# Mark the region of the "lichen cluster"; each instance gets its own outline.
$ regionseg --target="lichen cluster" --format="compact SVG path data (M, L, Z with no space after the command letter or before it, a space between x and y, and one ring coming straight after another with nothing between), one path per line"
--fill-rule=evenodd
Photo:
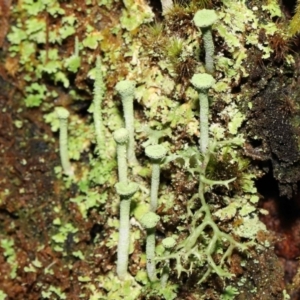
M258 239L258 234L267 230L259 219L258 198L254 182L262 173L252 163L243 149L248 141L264 139L256 134L262 127L268 132L273 128L257 122L245 125L245 120L259 109L255 96L258 89L254 84L261 65L275 58L281 59L282 68L290 68L294 58L288 51L282 53L273 39L277 36L287 39L287 28L275 20L281 17L281 11L276 1L266 1L260 10L256 1L187 1L183 4L175 3L156 23L153 10L147 2L128 0L122 2L102 0L70 3L53 0L45 2L26 0L14 8L13 14L17 21L8 36L11 46L6 67L11 76L23 75L20 84L25 94L24 101L29 108L38 107L45 112L44 118L55 133L60 125L52 108L62 105L70 111L68 152L72 165L72 177L63 177L60 165L56 169L57 177L63 178L66 190L77 187L65 206L89 227L93 223L100 223L104 233L97 233L92 254L79 252L77 248L74 256L81 261L100 260L108 269L95 270L97 279L82 278L82 295L91 299L138 299L148 294L169 300L175 299L177 294L186 292L179 281L186 281L192 296L209 293L205 286L212 285L220 278L222 284L213 286L221 299L234 299L234 295L243 295L244 289L253 294L259 293L251 279L247 268L250 261L270 247L267 238ZM195 12L213 8L216 17L210 29L209 41L214 43L210 53L205 49L207 29L199 30L195 17ZM60 220L52 220L57 229L52 246L63 254L60 244L68 238L68 232L76 237L79 229L74 225L61 224ZM115 263L110 261L120 247L123 224L128 230L130 218L130 239L126 233L126 265L119 266L117 279ZM149 149L159 145L164 148L165 159L155 165L149 158ZM195 76L210 72L210 84L199 92ZM149 228L143 224L154 199L150 210L157 215L157 226ZM139 185L127 200L125 195L130 181ZM120 128L127 128L128 142L117 139ZM156 186L150 181L153 169L159 179ZM119 222L119 204L126 215ZM233 265L238 262L240 272L235 272ZM295 140L288 148L298 149ZM43 292L50 295L52 291L45 286ZM171 239L174 245L169 246L165 239Z

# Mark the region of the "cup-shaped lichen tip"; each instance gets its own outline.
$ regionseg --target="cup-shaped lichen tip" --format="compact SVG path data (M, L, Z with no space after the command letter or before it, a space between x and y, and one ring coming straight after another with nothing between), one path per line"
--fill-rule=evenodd
M210 74L204 73L202 74L194 74L192 78L191 77L191 82L196 89L201 90L209 89L211 87L215 84L215 79Z
M113 137L116 143L119 144L124 144L128 141L129 135L128 130L125 128L119 128L121 129L117 129L113 134Z
M118 82L115 87L116 90L121 96L125 98L134 94L135 88L135 81L129 80L125 80Z
M169 249L173 248L176 244L176 240L172 237L168 237L162 240L162 245L163 243L164 248Z
M57 115L58 118L61 119L66 119L68 118L70 114L68 110L63 107L55 107L55 111Z
M139 185L137 183L131 182L127 184L123 182L118 182L115 186L117 194L123 197L128 198L132 197L137 191L139 189Z
M152 212L148 212L144 214L140 220L141 225L146 229L151 229L155 227L158 223L160 219L160 218L156 213Z
M160 145L151 145L145 148L145 153L150 159L157 160L162 159L166 156L167 150L164 146Z
M215 10L206 9L202 9L197 11L193 19L194 22L197 27L202 28L208 27L215 23L217 21L218 17L215 11Z

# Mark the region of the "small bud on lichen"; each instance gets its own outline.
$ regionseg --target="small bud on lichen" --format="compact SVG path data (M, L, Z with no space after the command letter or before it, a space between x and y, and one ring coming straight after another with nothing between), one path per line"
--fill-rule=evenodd
M162 240L162 242L163 246L167 249L171 249L172 248L176 245L176 241L175 239L171 237L168 237Z
M113 137L116 143L119 144L123 144L127 142L129 137L129 134L127 129L125 128L121 128L117 130L113 133Z

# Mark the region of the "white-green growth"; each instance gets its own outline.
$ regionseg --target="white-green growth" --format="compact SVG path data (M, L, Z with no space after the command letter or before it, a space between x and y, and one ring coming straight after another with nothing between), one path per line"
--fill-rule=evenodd
M69 159L68 150L68 123L69 111L63 107L57 107L56 106L55 111L59 120L59 128L60 126L59 137L60 157L62 166L64 173L65 174L69 176L73 176L74 172Z
M124 115L125 122L125 126L128 131L129 135L128 145L127 146L127 156L129 164L133 165L137 164L137 161L134 150L135 146L134 133L134 117L133 104L135 88L135 82L130 80L125 80L118 82L115 88L118 93L119 93L121 97Z
M199 188L197 198L199 198L202 206L197 210L193 212L188 208L188 215L192 218L192 222L190 225L190 235L184 240L179 243L171 253L166 252L166 254L160 257L155 260L164 262L171 259L175 261L178 274L179 277L182 271L191 274L193 267L205 266L206 270L201 277L199 284L206 280L209 275L213 272L222 278L230 278L232 274L225 266L226 260L229 260L234 250L237 249L241 251L245 250L254 243L250 242L239 242L235 241L234 237L227 233L220 230L212 215L210 208L205 197L205 193L208 187L215 185L222 185L228 188L229 183L235 180L235 178L222 181L217 181L204 177L207 171L207 167L212 153L214 153L216 146L224 146L229 144L232 142L224 143L219 143L213 142L203 159L202 165L199 176ZM222 252L221 256L216 264L214 256L219 245L223 245L227 247L226 251ZM199 240L206 241L207 229L208 227L212 235L206 243L199 243ZM193 196L189 202L195 201L195 196ZM188 207L191 205L188 202Z
M124 199L128 199L133 196L138 189L139 187L137 183L131 182L128 183L118 182L115 186L117 194L121 196L123 200Z
M165 249L169 249L173 248L176 244L176 240L172 237L168 237L164 239L163 238L162 243Z
M128 130L124 128L119 128L121 129L116 130L113 134L114 139L117 144L117 150L118 170L119 182L122 182L127 184L127 172L128 168L127 164L126 151L128 139Z
M145 148L145 154L151 159L152 165L151 189L150 196L150 211L155 212L157 208L158 204L158 192L160 180L160 164L165 157L167 152L167 151L164 146L160 145L152 145Z
M78 36L75 37L74 54L70 56L70 57L66 59L64 64L67 69L71 72L76 73L78 70L80 66L81 62L81 58L79 55L79 43Z
M146 246L147 271L148 276L151 282L156 281L157 279L156 273L155 254L155 228L160 219L160 218L156 213L152 212L146 212L148 213L144 214L140 221L142 225L146 230L147 231Z
M199 94L200 114L200 149L203 155L206 154L209 147L209 120L208 122L209 114L208 89L215 84L215 81L213 77L209 74L203 73L205 74L196 74L192 76L191 82Z
M126 277L128 265L128 260L130 241L130 223L129 219L130 215L130 208L131 198L139 188L138 184L132 182L128 183L120 182L115 185L116 191L119 195L121 199L120 204L120 217L119 234L117 256L117 274L120 280L124 280Z
M102 103L106 89L103 79L103 77L101 69L101 61L99 56L98 55L96 62L96 66L95 79L94 88L93 111L93 115L95 127L95 131L97 146L100 158L104 158L105 154L105 134L102 117Z
M197 11L193 19L196 26L201 29L202 33L202 38L204 43L205 53L205 64L206 72L212 74L214 71L214 63L213 59L214 53L214 43L213 41L211 28L212 24L216 22L218 18L216 12L213 10L206 9L202 9L202 10Z
M162 269L160 283L161 281L161 286L164 288L166 285L169 277L170 271L170 265L169 267L170 262L169 260L165 260L164 263L164 265ZM169 249L170 250L175 247L176 243L176 240L172 237L168 237L162 240L162 244L166 250L165 251L165 255L169 255L170 253Z

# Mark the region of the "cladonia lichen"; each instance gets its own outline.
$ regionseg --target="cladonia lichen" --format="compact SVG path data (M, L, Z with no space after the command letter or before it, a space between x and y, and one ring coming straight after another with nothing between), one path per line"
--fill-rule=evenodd
M253 136L246 123L249 114L253 113L253 100L268 83L269 77L260 75L267 70L279 76L287 68L291 68L294 58L290 52L280 53L274 42L274 37L287 38L287 29L276 18L280 16L279 6L271 0L260 8L251 2L227 0L219 1L217 6L207 1L192 1L184 6L176 2L165 9L161 23L154 24L154 13L147 1L126 0L119 5L116 1L86 1L84 9L77 4L60 2L53 0L43 3L26 0L15 6L12 13L18 21L14 23L8 36L10 43L10 56L5 65L9 74L20 78L20 87L24 86L24 102L26 106L40 108L53 131L58 131L59 123L53 111L54 107L66 107L71 114L68 131L68 153L77 175L64 179L64 209L76 222L85 224L80 230L86 230L80 250L87 246L89 256L85 263L97 276L81 279L80 292L96 299L136 299L147 296L165 299L210 297L207 287L220 296L235 295L248 287L255 288L247 266L250 256L264 251L264 243L257 240L257 234L267 229L259 220L258 197L254 180L263 174L245 153L246 143L263 144L258 136ZM67 236L78 232L77 226L57 224L59 233L52 235L53 251L62 252ZM232 279L239 271L250 286L239 285ZM64 173L71 175L73 170L65 155L62 160ZM201 15L209 6L212 19L201 25ZM280 68L270 66L274 57L282 57ZM144 218L154 213L155 224L147 225ZM212 273L217 275L225 288L221 292ZM244 267L237 271L234 267L243 259ZM82 253L77 251L72 259L83 257ZM199 27L205 45L199 42ZM49 287L44 293L50 295L55 291ZM91 239L92 227L99 228ZM182 287L178 278L182 278L187 286ZM176 243L166 244L166 238Z

